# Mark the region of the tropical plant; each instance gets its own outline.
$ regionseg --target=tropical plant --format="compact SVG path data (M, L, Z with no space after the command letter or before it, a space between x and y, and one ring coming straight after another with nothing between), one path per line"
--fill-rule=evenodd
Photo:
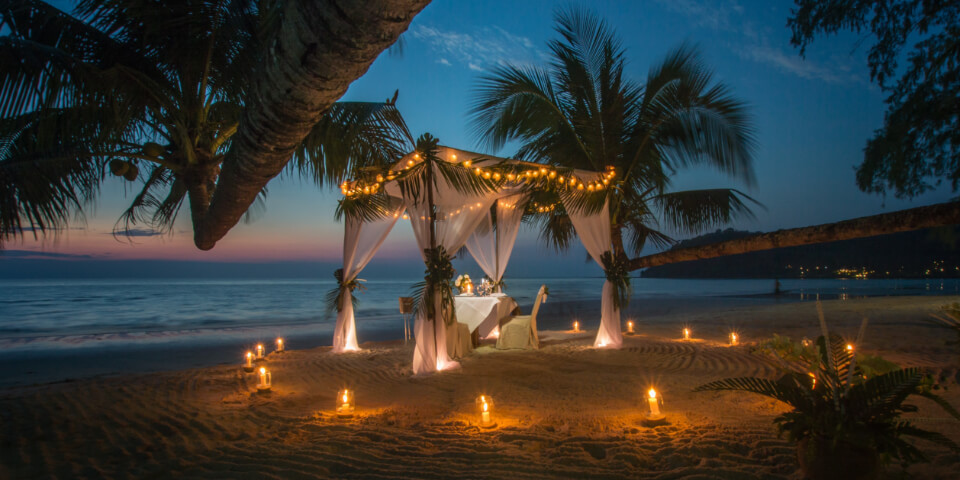
M625 259L628 251L638 255L646 245L667 246L673 241L664 228L683 233L695 233L741 216L749 216L752 199L736 189L724 188L705 190L671 191L673 174L686 167L707 166L749 184L753 181L752 163L754 146L753 131L745 104L730 95L728 87L716 81L695 48L684 44L670 52L663 61L651 69L643 86L624 78L625 48L605 22L582 10L561 10L555 16L559 38L548 43L552 58L549 67L503 66L481 80L471 118L477 136L495 150L510 142L519 142L518 159L575 169L616 172L600 202L566 202L570 207L600 210L603 198L608 198L614 248L612 260ZM541 227L541 238L559 250L568 247L575 233L566 209L559 201L563 192L542 191L535 202L559 205L545 212L528 210L528 219Z
M933 385L932 377L919 368L898 368L873 376L868 376L860 365L857 351L841 337L828 333L821 309L821 328L823 333L815 342L815 358L810 362L808 355L778 356L787 366L778 380L750 377L724 379L697 387L695 391L741 391L764 395L789 405L791 410L774 418L780 433L786 433L788 439L798 443L798 459L810 478L873 478L878 472L878 458L887 461L895 459L907 464L927 459L922 452L902 437L915 437L960 451L955 443L941 434L921 429L901 418L901 414L918 411L915 405L904 403L910 396L919 396L933 401L953 417L960 418L960 414L942 398L931 392Z
M0 156L0 241L31 232L57 231L95 195L109 174L137 183L139 191L114 228L120 234L142 224L164 232L170 229L184 201L188 200L195 228L203 223L215 193L225 183L243 183L239 173L220 175L240 130L252 123L249 105L264 103L256 89L270 69L289 12L287 2L242 0L171 1L159 7L134 0L80 1L71 15L41 1L0 1L0 136L7 144ZM293 159L287 169L323 184L336 184L363 166L384 164L400 157L413 144L393 101L382 103L341 102L315 111L306 134L295 141L280 166ZM260 132L263 138L274 137L289 117L280 114L275 124ZM263 182L245 192L263 196L266 182L280 171L256 177ZM243 167L254 168L254 158Z
M774 334L772 338L758 342L754 348L753 353L765 356L780 364L781 369L788 371L801 369L794 366L807 366L816 364L818 353L818 348L815 342L805 338L800 341L793 341L790 337ZM899 369L899 365L886 359L879 355L875 355L859 352L857 356L857 366L867 378L887 373Z

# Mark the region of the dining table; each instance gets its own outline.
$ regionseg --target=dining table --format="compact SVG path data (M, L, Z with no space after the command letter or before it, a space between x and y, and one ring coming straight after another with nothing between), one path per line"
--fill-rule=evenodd
M518 305L512 297L502 293L495 293L483 296L458 294L454 299L457 322L466 324L472 334L477 333L481 339L487 337L499 324L500 320L513 314Z

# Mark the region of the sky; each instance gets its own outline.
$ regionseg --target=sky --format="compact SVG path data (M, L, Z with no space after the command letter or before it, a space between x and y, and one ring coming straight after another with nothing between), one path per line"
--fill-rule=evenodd
M854 167L861 161L864 143L882 123L884 94L870 79L865 57L872 39L860 43L852 33L817 39L803 59L789 43L790 1L704 0L598 1L563 3L524 0L471 2L435 0L414 19L405 35L402 55L382 53L366 74L353 83L342 100L381 102L399 90L397 105L415 137L429 132L447 146L508 157L513 150L491 151L470 132L468 114L479 78L501 64L542 65L548 61L546 43L555 37L553 13L558 6L583 5L605 18L622 39L628 55L625 75L641 83L650 67L683 42L696 44L718 80L728 84L733 94L749 104L758 143L755 159L756 184L748 187L709 169L681 170L674 179L674 189L730 187L741 189L764 206L755 210L755 218L736 221L728 227L754 231L766 231L825 223L951 200L953 194L946 187L908 201L862 193L856 188ZM340 194L285 173L270 183L265 211L250 224L239 224L209 253L194 248L188 210L184 209L172 234L159 235L146 229L130 239L116 239L110 232L134 193L130 184L112 179L105 183L99 200L71 228L49 238L8 242L0 256L0 277L121 275L125 272L161 276L193 275L308 276L327 277L342 257L342 228L333 215ZM535 230L523 229L506 276L558 276L599 275L599 268L587 262L581 246L559 255L540 244ZM400 221L368 268L371 275L391 275L399 268L419 275L422 267L410 227ZM482 273L467 259L454 264L470 273Z

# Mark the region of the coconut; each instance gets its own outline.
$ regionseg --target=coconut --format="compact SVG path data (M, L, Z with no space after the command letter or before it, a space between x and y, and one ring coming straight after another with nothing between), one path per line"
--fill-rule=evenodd
M154 157L158 157L165 152L164 147L156 143L152 142L149 142L144 144L142 151L146 156Z
M132 164L128 162L128 167L126 171L123 176L126 180L131 181L135 181L138 177L139 170L137 166Z
M131 165L129 162L123 160L115 159L110 161L109 166L110 171L116 176L123 176L128 170Z

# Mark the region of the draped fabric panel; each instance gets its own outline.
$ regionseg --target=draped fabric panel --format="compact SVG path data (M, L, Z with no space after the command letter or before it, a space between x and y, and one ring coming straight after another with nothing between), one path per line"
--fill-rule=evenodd
M511 195L498 200L496 205L498 234L497 249L497 277L492 277L498 282L502 279L514 247L523 217L524 207L522 195Z
M399 218L403 213L403 206L397 206L393 213L381 219L371 222L367 222L347 216L345 223L343 251L343 283L354 281L379 249ZM333 352L338 353L359 350L351 292L347 290L344 294L342 310L338 311L333 340Z
M434 202L436 214L435 235L436 246L444 246L448 254L452 255L466 244L467 239L484 219L499 193L495 192L480 194L459 192L452 188L443 188L444 183L440 182L437 190L442 192L442 196L434 193ZM427 319L425 312L418 313L415 320L416 347L414 353L413 370L415 374L428 373L457 367L459 364L451 359L446 347L447 329L456 326L447 326L440 308L440 295L435 295L437 303L435 310L438 314L437 318ZM424 250L430 248L430 225L429 208L426 198L425 189L416 200L406 195L404 199L407 206L416 239L422 255Z
M466 247L485 274L496 282L500 282L503 277L518 234L523 215L522 195L512 195L496 200L496 229L488 212L479 224L467 241ZM503 291L498 287L497 292Z
M609 213L609 202L607 202L599 213L592 215L587 215L574 208L567 207L567 211L576 232L591 257L602 267L601 257L604 253L612 250L612 237ZM621 348L623 340L620 323L620 310L614 307L614 288L612 283L607 280L603 284L601 306L601 320L594 346L599 347Z

